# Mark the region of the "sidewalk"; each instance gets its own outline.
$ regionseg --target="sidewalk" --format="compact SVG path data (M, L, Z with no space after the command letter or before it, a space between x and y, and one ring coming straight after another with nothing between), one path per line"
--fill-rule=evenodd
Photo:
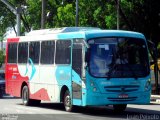
M155 103L160 104L160 95L151 95L151 102Z

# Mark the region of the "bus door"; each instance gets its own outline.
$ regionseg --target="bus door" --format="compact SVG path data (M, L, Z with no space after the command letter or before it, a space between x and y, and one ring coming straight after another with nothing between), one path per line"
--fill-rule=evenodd
M73 104L76 105L82 105L82 86L83 70L84 56L83 52L84 54L84 48L82 43L75 43L73 44L72 55L72 92Z

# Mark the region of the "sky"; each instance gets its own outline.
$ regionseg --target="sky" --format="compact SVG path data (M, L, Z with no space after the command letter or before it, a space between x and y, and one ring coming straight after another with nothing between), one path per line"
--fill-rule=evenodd
M9 28L6 33L6 38L12 37L16 37L16 35L13 29L14 28Z
M3 42L4 43L0 42L0 50L3 49L7 48L6 47L6 42L7 38L16 37L16 35L13 29L14 28L8 28L7 33L6 31L5 36ZM3 47L2 49L2 45L3 43Z

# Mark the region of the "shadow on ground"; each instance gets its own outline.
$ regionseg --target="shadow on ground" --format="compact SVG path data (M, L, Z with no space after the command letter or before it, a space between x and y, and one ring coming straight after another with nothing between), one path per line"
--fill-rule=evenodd
M76 109L72 113L76 115L74 116L81 115L85 115L89 117L93 116L96 117L105 117L109 118L107 117L114 119L114 118L129 119L127 120L131 119L135 120L136 118L137 120L141 119L148 120L146 119L159 120L160 118L160 112L155 110L151 110L142 108L141 109L139 108L135 108L127 107L127 108L124 112L118 113L113 111L112 106L103 106L101 107L76 107ZM65 112L64 108L63 104L47 103L42 103L38 106L35 106L41 108L57 110ZM156 104L153 104L153 108L154 106Z
M75 111L71 113L73 113L74 114L69 114L67 115L72 115L75 120L77 116L83 116L83 115L88 118L94 117L99 118L105 118L120 119L126 119L131 120L129 119L135 120L135 119L139 120L141 119L146 120L150 119L155 120L159 120L160 118L160 111L156 110L145 109L144 107L142 108L137 108L127 107L127 108L124 112L118 113L113 111L112 106L104 106L100 107L76 107ZM62 115L65 111L63 104L51 103L42 102L40 105L36 106L33 106L31 107L40 108L54 110L63 111L62 113ZM20 99L18 98L9 97L7 98L2 98L5 99ZM155 104L151 103L150 106L153 107L160 104ZM17 102L17 105L22 105L21 101L20 100L18 104ZM53 113L54 115L54 112Z

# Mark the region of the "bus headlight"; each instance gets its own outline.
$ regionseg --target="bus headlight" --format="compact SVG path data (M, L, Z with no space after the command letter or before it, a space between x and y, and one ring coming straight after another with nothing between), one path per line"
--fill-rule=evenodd
M93 81L91 81L90 85L93 86L95 86Z
M90 83L91 88L93 92L97 92L97 88L95 83L91 80Z
M97 91L96 87L94 87L93 90L95 93Z
M146 82L145 87L145 91L147 91L151 89L151 80L150 79Z

